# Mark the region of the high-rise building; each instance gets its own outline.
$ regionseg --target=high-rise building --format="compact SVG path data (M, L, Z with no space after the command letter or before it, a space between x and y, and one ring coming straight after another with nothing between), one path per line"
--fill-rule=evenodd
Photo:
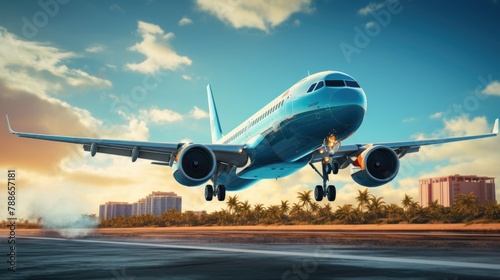
M105 215L105 204L101 205L99 207L99 217L100 219L104 219Z
M167 212L173 209L180 212L182 211L182 198L173 192L161 192L153 192L144 198L138 200L137 202L130 204L126 202L108 202L99 206L99 215L100 219L107 219L115 217L123 216L127 217L132 216L136 216L148 214L152 214L156 216L161 216L163 212Z
M138 211L137 215L142 215L146 214L146 200L147 199L143 198L138 201Z
M472 175L465 176L456 174L447 176L432 178L427 178L419 179L419 188L420 204L422 207L426 207L432 202L436 200L443 206L448 207L454 202L456 195L460 193L467 194L471 192L474 193L477 198L479 203L484 203L488 201L496 201L495 184L493 177L487 177Z
M174 208L175 210L181 212L182 198L176 194L172 192L153 192L145 198L146 214L152 214L156 216L160 216L164 212L169 211Z
M105 204L101 205L100 206L99 213L99 217L102 219L106 219L123 216L126 217L130 217L132 213L132 205L126 202L106 202Z
M146 214L146 200L147 199L143 198L132 204L132 215L137 215L137 216Z

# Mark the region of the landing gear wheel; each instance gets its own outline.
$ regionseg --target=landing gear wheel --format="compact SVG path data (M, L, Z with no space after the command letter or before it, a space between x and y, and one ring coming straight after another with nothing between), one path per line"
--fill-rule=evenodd
M334 162L332 166L332 173L335 174L335 175L339 173L339 164L335 162Z
M332 169L332 173L336 175L337 174L338 174L339 169L339 165L336 161L334 164L333 162Z
M226 189L224 185L219 185L217 189L217 195L218 201L224 201L225 199L226 193Z
M206 185L205 190L205 197L206 201L211 201L213 197L213 186L211 185Z
M329 201L335 201L336 197L336 190L335 186L331 185L330 184L327 188L327 194L326 194Z
M328 162L325 166L325 171L327 174L331 174L331 173L333 169L331 164L329 163Z
M324 194L323 187L319 185L318 184L315 188L314 193L315 200L319 202L320 200L321 202L324 196Z

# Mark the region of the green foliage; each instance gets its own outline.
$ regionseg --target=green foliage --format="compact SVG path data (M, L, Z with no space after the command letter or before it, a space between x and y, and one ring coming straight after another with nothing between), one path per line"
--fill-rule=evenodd
M325 203L321 204L313 201L310 190L298 193L296 202L283 201L279 204L266 206L260 204L250 205L249 201L240 202L237 196L229 196L226 203L227 208L209 213L204 212L200 215L196 215L192 211L180 212L173 209L159 216L147 215L106 219L99 222L99 227L161 227L184 226L222 226L274 224L279 225L320 224L336 224L413 223L469 223L475 221L500 222L500 205L494 201L490 201L484 204L479 204L476 197L473 193L457 195L451 207L444 207L436 201L431 202L427 207L421 207L412 197L405 194L400 205L394 203L387 205L382 198L369 193L367 189L359 192L356 198L357 205L348 204L340 205L333 209L331 203ZM18 220L16 224L17 228L42 228L43 218L39 218L35 221ZM81 216L90 219L97 219L95 214ZM8 221L1 221L0 226L4 227L8 225Z
M394 224L401 223L461 223L468 222L478 219L482 221L500 222L500 205L495 202L489 202L485 204L478 204L476 197L472 194L459 194L451 207L444 207L436 201L430 203L428 207L421 207L412 197L405 194L401 201L401 206L394 203L387 205L383 197L378 197L369 193L367 189L359 192L356 198L357 205L348 204L337 206L336 210L332 209L332 203L321 204L313 201L310 190L297 193L297 202L282 201L276 205L270 205L266 207L262 204L250 205L248 201L240 202L237 196L229 196L226 204L228 208L201 215L197 215L189 211L182 213L173 210L165 213L160 217L149 215L131 217L127 218L121 217L101 221L101 227L186 226L223 226L275 224L279 225L318 224L363 224L386 223Z

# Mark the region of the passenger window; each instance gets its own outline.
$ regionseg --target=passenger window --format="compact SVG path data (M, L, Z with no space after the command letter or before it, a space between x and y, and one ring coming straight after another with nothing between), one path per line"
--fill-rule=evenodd
M312 92L316 85L316 83L315 83L311 85L307 92L307 93Z
M319 81L321 82L318 82L316 88L313 90L318 90L324 86L324 82L323 81Z

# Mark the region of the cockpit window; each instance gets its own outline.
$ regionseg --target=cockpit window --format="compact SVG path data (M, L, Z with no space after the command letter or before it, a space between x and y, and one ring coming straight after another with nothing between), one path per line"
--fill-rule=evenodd
M358 88L360 87L358 83L355 81L350 80L346 80L345 82L348 87L353 87Z
M316 83L315 83L311 85L307 92L308 93L313 91L316 85Z
M321 82L318 82L316 88L313 90L318 90L324 86L324 82L323 81L319 81Z
M345 85L344 81L342 80L326 80L325 83L327 87L344 87Z

